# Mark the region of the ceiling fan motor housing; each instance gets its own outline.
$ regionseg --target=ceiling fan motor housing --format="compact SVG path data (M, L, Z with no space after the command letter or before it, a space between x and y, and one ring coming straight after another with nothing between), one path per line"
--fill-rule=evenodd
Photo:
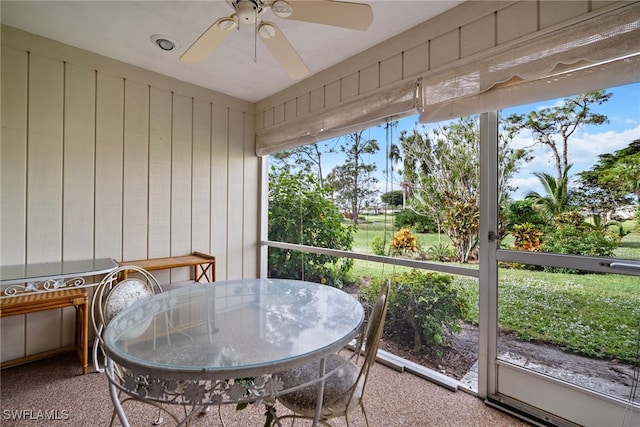
M262 9L261 5L259 0L239 0L233 4L238 18L242 23L255 23L258 16Z

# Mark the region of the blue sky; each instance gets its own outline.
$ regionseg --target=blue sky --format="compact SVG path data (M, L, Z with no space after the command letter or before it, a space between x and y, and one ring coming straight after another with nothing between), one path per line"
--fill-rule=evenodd
M589 169L597 162L599 154L610 153L623 148L633 141L640 138L640 83L606 89L613 95L608 102L600 106L596 106L591 109L608 117L609 123L599 126L585 126L577 131L569 141L569 162L574 164L570 172L574 175L581 171ZM521 199L528 191L543 191L538 180L533 174L537 172L544 172L555 175L553 161L550 154L545 152L543 148L536 146L533 153L535 158L530 162L522 165L519 172L514 178L511 184L519 189L512 194L513 199ZM381 151L367 160L378 165L379 190L383 192L399 189L397 175L391 183L385 179L383 172L386 166L385 155L385 148L387 137L384 129L379 126L366 130L365 136L369 139L377 139ZM562 98L503 110L501 114L505 116L514 113L524 114L533 110L561 104ZM401 129L410 131L416 126L417 115L401 120L391 135L393 142L397 142ZM529 132L522 132L512 141L515 147L530 146L533 141ZM338 155L326 155L323 159L323 168L327 173L337 164L342 163ZM325 142L329 144L336 144L336 139Z
M598 160L598 154L612 153L627 146L636 139L640 139L640 83L629 85L608 89L613 95L608 102L600 106L596 106L591 109L608 117L609 123L598 126L585 126L576 132L569 140L568 153L569 162L573 164L571 171L572 175L591 168ZM521 167L519 174L513 179L513 184L520 189L513 195L514 199L519 199L530 190L541 191L538 180L532 173L537 172L546 172L555 176L554 165L551 156L540 147L536 147L534 160ZM507 115L513 112L526 113L531 110L560 104L563 99L559 99L506 110L503 113ZM514 146L529 146L532 140L530 133L523 133L514 140Z

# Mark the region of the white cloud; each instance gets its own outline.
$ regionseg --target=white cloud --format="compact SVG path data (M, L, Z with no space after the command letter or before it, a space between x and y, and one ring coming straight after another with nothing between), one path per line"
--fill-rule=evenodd
M511 197L515 200L519 200L524 198L526 194L532 191L538 192L542 192L543 188L538 178L532 175L526 176L520 175L512 179L510 183L513 187L517 187L517 189L512 193Z
M605 153L612 153L626 147L633 141L640 138L640 125L635 126L637 127L618 132L612 131L607 131L599 133L584 133L569 141L569 160L575 163L587 163L591 162L590 167L597 159L598 155Z
M568 152L569 163L573 164L571 171L572 175L591 168L597 161L600 154L611 153L626 147L633 141L640 138L640 124L633 128L618 132L614 131L605 131L597 133L580 132L572 136L569 141ZM513 195L514 199L520 199L530 190L541 191L542 187L533 173L540 172L555 174L555 163L549 150L540 145L534 145L532 153L533 157L532 161L522 165L516 177L512 180L511 184L519 188ZM513 146L520 148L531 145L532 138L530 132L523 132L513 139Z

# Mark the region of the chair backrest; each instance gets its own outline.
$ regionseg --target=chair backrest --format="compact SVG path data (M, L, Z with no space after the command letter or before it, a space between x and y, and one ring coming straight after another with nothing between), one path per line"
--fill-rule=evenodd
M137 266L122 266L113 270L104 277L94 291L92 302L92 318L94 330L97 338L102 345L102 332L111 319L118 313L135 302L149 297L156 293L162 292L162 288L155 278L147 271ZM136 277L130 277L121 281L120 279L124 273L134 273Z
M386 315L388 299L390 290L390 281L387 279L383 284L379 296L378 296L369 316L368 323L364 343L365 348L363 362L357 378L351 392L352 397L359 387L362 395L367 381L370 368L375 362L380 340L383 332ZM352 398L348 399L351 403Z

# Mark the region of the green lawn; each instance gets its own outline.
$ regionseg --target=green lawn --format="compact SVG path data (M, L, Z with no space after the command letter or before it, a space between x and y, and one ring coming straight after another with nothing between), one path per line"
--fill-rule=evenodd
M640 233L636 227L635 231L629 234L622 238L620 245L617 249L615 253L617 257L629 259L640 259Z
M371 242L374 237L379 235L382 236L386 235L385 239L387 246L392 239L395 231L393 227L393 215L369 215L364 217L365 221L358 225L358 229L354 236L354 250L360 252L371 253ZM450 244L451 242L447 235L443 233L439 235L436 233L420 234L416 236L420 247L425 249L440 242ZM345 222L345 225L349 225L349 222Z
M605 274L565 274L502 268L499 272L499 324L503 330L514 332L521 340L537 340L557 345L569 351L594 357L618 359L628 363L634 363L637 350L637 339L640 326L640 277ZM370 253L370 241L377 235L383 235L386 229L388 243L392 238L391 216L386 217L387 223L385 228L385 215L366 217L365 223L359 226L355 237L354 250ZM352 271L353 277L376 276L406 270L406 268L356 260ZM624 237L616 253L621 258L640 259L640 233L637 226L625 225L625 229L633 229L632 233ZM464 289L474 310L466 321L477 322L478 280L472 277L457 276L454 283ZM428 234L416 236L423 249L440 241L450 242L445 235Z
M502 330L514 332L519 339L541 341L557 345L566 350L593 357L617 359L630 363L635 363L638 332L640 328L640 279L636 276L589 274L566 274L503 268L499 270L498 304L499 308L499 324ZM477 322L478 283L476 278L457 277L455 282L463 288L472 305L475 309L466 321Z

